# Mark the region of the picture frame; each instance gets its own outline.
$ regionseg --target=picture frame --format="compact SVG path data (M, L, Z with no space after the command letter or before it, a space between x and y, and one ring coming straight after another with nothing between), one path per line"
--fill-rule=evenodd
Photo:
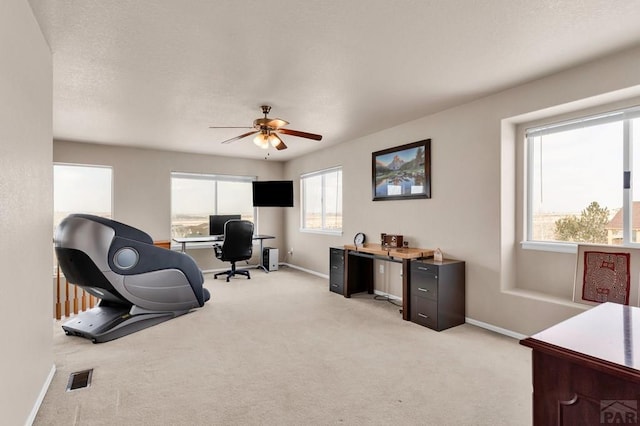
M640 306L640 249L619 246L615 246L591 244L578 244L574 279L573 294L573 302L593 306L598 305L606 301L613 301L603 297L603 300L594 300L593 296L588 296L588 287L590 283L589 271L586 266L589 265L588 255L591 253L606 255L607 254L613 255L627 259L628 287L627 296L629 305L634 306ZM603 282L608 283L612 282L611 277L607 275ZM612 271L604 271L609 275ZM595 274L602 274L595 271Z
M378 151L372 153L372 201L411 199L431 198L431 154L430 150L431 138Z

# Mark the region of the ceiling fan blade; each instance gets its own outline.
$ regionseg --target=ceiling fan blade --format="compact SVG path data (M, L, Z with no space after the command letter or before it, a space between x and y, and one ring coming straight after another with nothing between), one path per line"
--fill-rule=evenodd
M238 136L221 142L223 144L231 143L232 142L243 138L259 132L259 130L255 130L248 132Z
M243 126L209 126L209 128L214 129L234 129L232 128L245 129L251 128L253 127Z
M289 135L305 138L309 139L318 140L318 141L322 139L322 135L314 134L300 131L283 128L277 130L278 132Z
M279 136L275 133L271 133L272 136L276 138L279 142L278 144L274 146L277 150L282 150L287 148L286 144L285 144Z

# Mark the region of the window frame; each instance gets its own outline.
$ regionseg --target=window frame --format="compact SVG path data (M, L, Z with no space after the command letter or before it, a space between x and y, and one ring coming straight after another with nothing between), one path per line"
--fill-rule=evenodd
M306 173L300 175L300 232L330 235L343 235L343 225L342 221L340 229L328 228L325 227L326 216L325 192L324 178L331 173L340 173L340 204L342 208L343 201L342 180L343 174L343 169L341 165ZM322 176L321 212L322 224L321 228L305 228L305 222L306 208L304 187L306 179L312 178ZM343 212L341 207L341 217L343 218Z
M577 253L578 242L569 242L532 239L533 201L533 153L534 145L532 140L534 137L609 123L622 122L623 128L623 165L620 171L622 176L628 173L633 177L632 139L630 121L640 117L640 104L626 107L613 109L604 109L598 113L581 114L569 119L557 121L546 120L540 124L524 127L524 151L525 155L523 163L525 168L524 176L525 180L524 213L524 231L521 247L525 249L566 253ZM619 245L611 245L611 247L623 247L640 248L640 241L636 243L631 241L631 211L633 204L633 179L629 179L630 183L629 188L625 188L621 184L623 203L622 207L624 216L623 233L623 243ZM640 173L637 169L635 173Z

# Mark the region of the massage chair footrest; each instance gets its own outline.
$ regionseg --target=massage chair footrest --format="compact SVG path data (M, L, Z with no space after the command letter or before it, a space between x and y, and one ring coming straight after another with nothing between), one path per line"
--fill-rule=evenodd
M168 320L180 315L187 313L189 311L163 312L147 312L131 315L131 306L97 306L85 312L78 314L63 324L62 327L67 335L73 335L83 337L89 339L94 343L100 343L110 341Z

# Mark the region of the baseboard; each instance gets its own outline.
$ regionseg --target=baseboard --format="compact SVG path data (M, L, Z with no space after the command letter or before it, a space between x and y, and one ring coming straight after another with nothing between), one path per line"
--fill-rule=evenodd
M526 338L528 336L506 329L499 327L483 322L472 319L473 318L466 317L465 320L466 323L498 333L510 337L520 340Z
M280 263L280 265L286 266L291 268L294 269L302 271L322 278L329 279L329 275L323 274L320 273L315 271L303 268L292 264L286 263Z
M49 373L34 405L29 416L25 422L25 426L31 426L35 420L36 416L43 401L45 397L47 391L50 386L56 371L56 366L53 364Z

